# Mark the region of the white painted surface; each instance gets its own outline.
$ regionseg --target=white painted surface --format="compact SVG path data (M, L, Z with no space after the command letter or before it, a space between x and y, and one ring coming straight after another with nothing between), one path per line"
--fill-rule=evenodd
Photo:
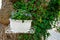
M59 29L60 25L60 21L57 21L56 25Z
M0 10L2 5L2 0L0 0Z
M7 28L6 26L5 33L17 33L19 32L15 32L11 30L10 26L9 24ZM32 28L29 30L30 31L25 33L29 34L34 34L35 32L34 28L30 27ZM19 33L21 33L20 31Z
M22 20L14 20L10 19L10 27L12 31L17 32L24 33L28 32L31 28L31 24L32 20L24 20L24 23L22 23Z
M56 31L55 27L54 29L49 30L47 31L51 34L50 35L47 39L48 40L60 40L60 33Z

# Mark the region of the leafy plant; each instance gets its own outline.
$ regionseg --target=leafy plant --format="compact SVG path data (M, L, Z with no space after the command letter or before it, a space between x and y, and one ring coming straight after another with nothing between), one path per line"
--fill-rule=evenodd
M60 32L60 28L59 28L56 30Z
M21 20L32 20L32 16L31 13L26 12L26 10L18 9L17 11L12 14L15 14L11 16L12 19Z
M46 0L28 0L26 2L24 0L21 0L13 4L14 8L17 10L17 9L22 9L28 11L29 13L31 13L33 22L32 22L32 27L34 27L35 28L35 33L32 36L29 36L27 35L25 36L25 33L24 36L22 36L24 38L24 40L40 40L41 39L42 40L42 38L41 38L43 36L44 40L46 39L47 36L48 36L48 32L47 32L48 29L51 29L51 25L53 21L56 21L58 19L58 15L59 13L58 13L60 9L59 9L60 5L59 5L60 3L59 3L60 2L59 0L50 0L49 4ZM19 19L27 19L27 17L24 16ZM19 15L19 12L17 12L17 15ZM31 17L28 18L29 20ZM27 13L24 12L25 14ZM48 4L47 6L46 4ZM24 17L24 18L23 17ZM55 20L56 19L56 20ZM19 36L20 37L20 36ZM24 37L25 36L25 37ZM25 37L26 37L26 38ZM20 39L20 38L19 39Z

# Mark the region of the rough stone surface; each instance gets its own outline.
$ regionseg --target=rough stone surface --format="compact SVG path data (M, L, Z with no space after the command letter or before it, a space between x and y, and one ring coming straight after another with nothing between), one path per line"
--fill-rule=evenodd
M10 14L13 9L11 1L10 3L9 0L2 0L3 2L2 3L2 7L0 11L0 40L18 40L17 37L18 34L14 34L10 33L12 34L6 34L5 32L5 28L8 26L5 26L9 24L9 19L11 14Z
M17 37L19 34L9 33L9 34L4 32L6 31L5 30L6 26L1 24L0 25L0 40L18 40Z
M9 20L11 13L11 12L13 9L11 1L10 3L9 0L2 0L3 2L2 3L2 7L0 11L0 23L5 24L5 25L9 24Z

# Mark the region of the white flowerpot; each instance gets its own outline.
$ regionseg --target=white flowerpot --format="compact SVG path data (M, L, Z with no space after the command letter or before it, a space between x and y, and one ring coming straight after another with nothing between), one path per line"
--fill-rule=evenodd
M10 19L10 27L12 31L17 32L24 33L28 32L31 28L31 24L32 20L24 20L24 22L21 21L23 20L18 20Z

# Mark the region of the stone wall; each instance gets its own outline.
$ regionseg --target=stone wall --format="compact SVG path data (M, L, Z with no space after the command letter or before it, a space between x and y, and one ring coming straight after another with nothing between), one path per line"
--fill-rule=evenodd
M5 28L8 26L0 24L0 40L18 40L18 38L17 38L19 34L11 33L5 33Z
M12 3L8 0L2 0L2 7L0 11L0 23L4 24L5 25L9 24L9 20L12 9L13 11Z
M1 22L0 27L0 40L18 40L17 37L18 34L16 34L10 33L12 34L6 34L5 32L5 28L8 26L5 26L9 24L9 20L11 13L11 11L13 11L12 3L8 0L2 0L2 7L0 11L0 24ZM3 24L4 24L4 25L3 26Z

